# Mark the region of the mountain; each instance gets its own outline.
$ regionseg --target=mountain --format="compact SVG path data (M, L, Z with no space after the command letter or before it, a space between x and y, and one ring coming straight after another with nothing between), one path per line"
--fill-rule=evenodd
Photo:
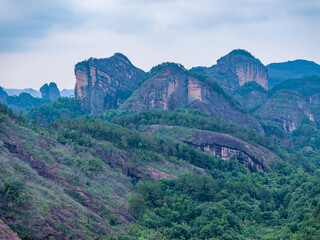
M244 112L234 103L232 98L228 95L214 82L209 81L202 76L187 72L182 65L171 63L164 63L155 67L151 70L144 83L134 92L132 96L121 105L119 109L136 113L142 111L146 111L152 109L174 110L174 109L187 106L190 108L198 109L201 113L223 119L231 123L235 123L239 125L252 127L261 133L263 130L260 124L250 115Z
M315 117L309 104L304 97L295 91L285 90L277 91L277 92L265 101L266 102L253 113L262 119L267 120L275 123L278 126L288 132L291 132L297 128L303 121L305 117L309 120L313 122L315 121Z
M214 66L208 68L204 67L200 67L192 68L191 71L207 76L210 80L218 82L221 87L229 93L231 94L237 89L242 86L247 82L253 81L258 83L260 85L265 89L268 90L268 72L266 67L257 59L251 54L245 50L239 49L232 51L228 54L217 61L217 65L212 65Z
M134 221L128 206L128 200L134 190L136 181L142 180L175 178L184 173L206 174L204 168L211 168L215 160L212 156L187 145L169 140L164 145L163 140L96 119L62 120L58 121L45 131L45 136L29 128L24 119L16 116L1 103L0 108L0 160L2 184L0 186L1 197L0 202L0 217L17 232L22 239L45 239L51 237L55 239L106 239L110 235L119 232L124 228L123 224L128 224ZM190 155L196 156L194 160L190 159Z
M47 83L43 85L40 89L41 94L43 99L50 100L58 100L56 99L60 98L60 92L56 84L57 83L52 82L48 85Z
M24 89L4 89L4 91L6 91L9 96L18 96L22 93L28 93L32 96L36 98L41 98L41 94L40 91L35 90L31 88L26 88Z
M31 94L26 93L22 93L18 96L8 96L5 101L4 103L16 113L18 113L21 111L25 114L29 112L31 110L35 108L39 107L44 104L48 102L49 100L44 99L40 98L35 98L30 95Z
M243 50L235 50L218 60L218 64L209 68L198 67L188 71L181 64L164 63L154 67L147 73L133 66L125 56L119 53L108 59L89 59L75 66L76 83L75 98L60 98L52 101L22 93L18 96L8 96L0 90L4 103L0 105L0 239L40 240L51 239L111 240L148 239L152 240L181 239L305 239L320 240L320 77L316 75L285 80L268 91L266 67L248 52ZM14 113L22 110L28 114ZM43 91L47 97L51 91Z
M5 101L8 96L8 94L4 91L2 87L0 87L0 101L1 103L5 102Z
M61 93L61 97L66 97L70 98L74 97L74 89L63 89L62 91L61 89L60 95Z
M251 112L255 110L263 104L264 104L267 98L267 95L268 91L264 89L261 85L254 81L249 81L251 82L247 82L242 86L233 92L233 96L235 100L237 100L242 107L248 111Z
M295 61L291 61L279 63L274 63L267 65L269 76L269 87L270 89L277 84L287 79L295 78L299 78L307 76L316 75L320 76L320 65L316 64L315 62L304 60L293 60Z
M127 57L117 52L115 55L109 58L99 59L90 58L90 59L76 64L75 69L76 82L75 89L75 98L80 100L82 110L92 113L100 113L105 110L118 108L133 92L136 88L143 80L145 73L143 70L137 68L131 63Z
M175 135L175 139L194 147L204 151L208 151L213 155L219 157L220 159L227 160L233 157L251 171L254 169L259 172L265 173L272 168L279 159L278 157L269 150L261 146L254 146L232 136L215 132L188 128L184 128L177 126L151 125L147 131L149 133L158 133L162 136L171 136ZM183 134L184 130L188 132L188 135Z

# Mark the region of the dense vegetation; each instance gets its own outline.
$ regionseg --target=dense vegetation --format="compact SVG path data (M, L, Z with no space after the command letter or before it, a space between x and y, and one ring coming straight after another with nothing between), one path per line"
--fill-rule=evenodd
M269 89L270 89L277 84L278 84L288 79L299 78L305 77L308 76L316 75L320 76L320 65L316 64L315 62L303 60L294 60L296 61L291 61L280 63L274 63L270 64L267 66L269 75Z
M258 134L255 130L244 127L241 127L237 125L230 124L220 119L212 118L202 114L196 110L190 109L185 109L181 108L183 109L178 109L172 112L166 111L156 110L145 112L141 112L137 114L123 115L116 117L112 119L113 122L120 125L124 127L130 127L130 125L139 127L140 126L157 124L162 125L167 125L182 126L190 128L194 128L204 130L208 130L217 132L224 133L234 136L243 140L254 144L258 144L266 147L274 151L276 148L272 140L264 135Z
M17 114L0 103L0 177L0 218L23 239L65 239L254 239L320 239L320 131L317 125L307 119L290 134L268 120L260 120L266 134L259 134L251 129L230 124L222 120L209 117L187 107L170 112L157 110L132 114L112 109L100 115L84 115L77 100L63 98L35 108L27 115ZM256 146L264 146L278 155L282 160L266 173L251 172L232 157L225 161L168 137L149 134L147 126L156 124L186 127L178 134L188 134L191 128L213 131L232 135ZM296 80L288 81L286 91L293 91L302 96L309 96L313 94ZM238 93L243 94L257 88L255 84L250 83ZM316 78L307 78L311 85Z
M40 98L36 98L32 97L29 93L22 93L18 96L8 96L5 101L4 103L10 107L14 112L19 113L21 110L23 113L27 113L32 109L38 107L50 101Z
M84 115L84 112L81 111L79 102L76 99L72 98L59 98L58 100L49 102L37 108L32 109L28 114L28 118L38 121L39 123L44 125L54 121L58 119L63 118L68 119L75 118L81 115Z

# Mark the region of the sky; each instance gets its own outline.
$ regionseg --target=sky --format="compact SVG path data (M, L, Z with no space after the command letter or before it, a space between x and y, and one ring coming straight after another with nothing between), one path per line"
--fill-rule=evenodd
M164 0L0 0L0 86L7 88L33 88L37 90L45 83L56 82L60 90L64 88L71 89L75 86L74 65L78 62L92 57L99 58L111 57L115 52L120 52L127 56L135 66L147 71L152 67L163 62L175 62L183 64L188 69L195 66L212 66L221 57L238 48L248 50L264 64L299 59L306 59L320 64L320 0Z

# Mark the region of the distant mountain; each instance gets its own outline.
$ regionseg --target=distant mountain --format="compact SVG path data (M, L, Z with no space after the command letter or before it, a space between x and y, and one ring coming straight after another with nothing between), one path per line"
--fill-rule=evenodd
M0 87L0 101L1 103L5 102L5 101L8 96L8 94L4 91L2 87Z
M41 98L41 94L40 91L35 90L31 88L21 89L8 89L4 88L4 91L10 96L18 96L22 93L28 93L32 96L36 98Z
M64 89L60 91L61 98L62 97L66 97L71 98L69 97L74 97L74 89Z
M269 76L269 89L270 89L275 85L287 79L294 78L299 78L307 76L315 75L319 75L320 77L320 65L316 64L315 62L304 60L294 60L296 61L291 61L279 63L274 63L267 65Z
M39 107L43 104L44 104L50 101L45 99L40 98L36 98L32 97L29 93L22 93L18 96L8 96L5 101L6 102L2 102L5 104L10 108L16 113L18 113L21 111L25 114L29 112L31 109Z

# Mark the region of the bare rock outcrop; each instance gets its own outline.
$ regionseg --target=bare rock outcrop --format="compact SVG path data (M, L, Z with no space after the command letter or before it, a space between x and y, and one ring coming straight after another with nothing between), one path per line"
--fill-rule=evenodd
M267 172L274 164L280 160L273 152L269 150L264 147L258 145L254 146L244 141L226 134L203 130L193 129L188 129L192 131L192 133L187 135L181 135L177 136L177 140L181 141L204 151L209 151L213 155L218 157L224 160L228 160L230 157L234 156L237 161L238 161L250 170L256 170L259 172ZM149 128L148 132L152 133L162 128L171 128L169 129L180 128L187 129L186 128L175 126L151 125Z
M57 83L52 82L48 85L47 83L43 85L40 89L41 94L43 99L52 100L58 100L56 99L60 98L60 92L56 84Z
M228 92L232 94L235 90L244 85L245 83L253 81L257 83L262 86L266 90L268 90L268 73L267 69L260 61L245 50L239 49L231 51L228 55L222 57L217 61L217 65L212 65L214 66L208 68L204 67L199 67L191 69L191 71L196 72L202 74L206 76L212 81L216 81L223 88Z
M210 82L200 76L190 74L184 69L182 65L171 63L164 63L154 68L149 74L148 78L120 108L122 110L130 111L135 113L152 109L160 109L172 111L177 108L187 106L191 108L197 109L201 112L215 117L223 119L228 122L253 128L260 132L264 132L259 122L253 117L240 109L230 96L229 96L220 88L218 84Z
M108 109L116 109L128 98L143 80L145 75L144 71L134 66L127 57L117 52L115 55L109 58L101 59L89 58L91 59L76 64L75 69L76 82L75 89L75 98L79 100L83 111L93 113L100 113Z

